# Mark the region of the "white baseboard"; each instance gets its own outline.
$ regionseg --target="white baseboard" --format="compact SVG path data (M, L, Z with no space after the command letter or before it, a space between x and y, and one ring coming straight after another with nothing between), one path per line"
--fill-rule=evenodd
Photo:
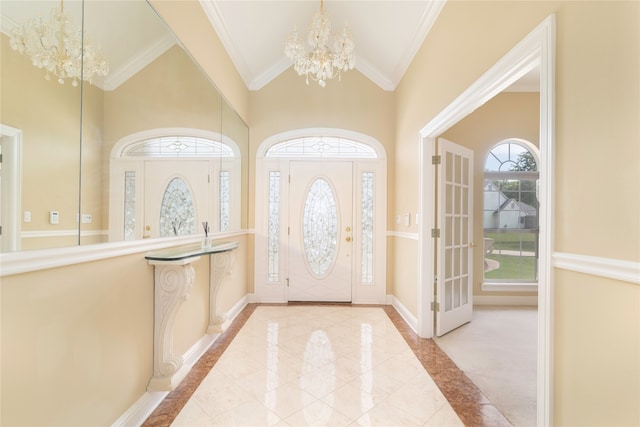
M125 427L138 426L142 424L169 393L167 390L162 392L146 392L124 413L110 426L112 427ZM206 334L203 336L182 355L184 361L184 365L190 370L195 364L216 340L221 335L218 333L214 334ZM227 312L225 317L231 323L244 308L248 304L249 296L245 295L235 304Z
M237 317L244 308L248 305L249 301L249 296L245 295L235 304L227 311L226 315L226 319L231 322Z
M392 300L391 304L405 321L413 331L417 333L418 325L417 317L412 314L398 299L391 295Z
M123 427L140 426L163 400L170 393L167 391L160 392L146 392L123 414L110 426L114 427Z
M538 306L538 296L481 296L473 295L473 304L481 306L493 305L502 306Z

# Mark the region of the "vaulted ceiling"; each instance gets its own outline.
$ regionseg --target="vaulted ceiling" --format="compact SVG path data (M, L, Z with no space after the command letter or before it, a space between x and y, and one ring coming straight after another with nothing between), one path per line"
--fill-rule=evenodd
M355 44L355 68L384 90L391 91L395 89L438 17L445 3L441 0L326 0L323 8L336 32L346 23L350 27ZM295 27L304 39L314 13L320 9L320 0L194 0L199 2L217 33L249 90L258 90L293 65L284 53L284 44ZM85 25L92 40L99 42L110 64L110 74L101 86L106 89L114 88L175 42L153 14L145 13L148 9L145 1L104 1L92 0L85 4ZM29 17L40 16L46 19L57 2L50 0L3 0L0 10L2 17L2 30L7 34L9 28L25 22ZM78 26L81 21L79 1L65 0L65 8ZM533 73L523 81L526 91L537 90L537 74ZM136 36L128 36L126 31L135 31Z
M333 32L339 30L347 23L354 39L356 56L355 68L385 90L394 90L441 11L444 1L384 0L367 1L329 0L324 3L324 10L331 23ZM307 30L314 14L320 7L320 1L231 1L201 0L201 4L249 90L258 90L293 64L284 54L284 44L294 27L306 41Z

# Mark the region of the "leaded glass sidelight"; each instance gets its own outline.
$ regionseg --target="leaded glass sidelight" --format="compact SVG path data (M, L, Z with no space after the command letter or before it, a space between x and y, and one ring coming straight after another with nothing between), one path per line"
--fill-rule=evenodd
M125 171L124 194L124 240L133 240L137 237L135 235L136 217L136 171Z
M195 233L195 209L190 191L184 181L179 178L174 178L170 182L165 190L160 211L160 237L186 235Z
M269 171L269 206L268 229L268 282L279 282L279 265L280 231L280 171Z
M219 178L219 212L220 216L219 221L219 231L228 231L230 227L230 177L228 171L221 171Z
M361 254L362 266L361 280L363 284L373 284L374 269L373 268L374 252L373 248L374 222L373 214L374 198L374 174L371 172L362 172L362 207Z
M310 187L305 200L302 225L304 254L310 271L315 277L320 278L328 273L336 258L337 253L338 225L336 197L333 190L327 181L322 178L317 178Z

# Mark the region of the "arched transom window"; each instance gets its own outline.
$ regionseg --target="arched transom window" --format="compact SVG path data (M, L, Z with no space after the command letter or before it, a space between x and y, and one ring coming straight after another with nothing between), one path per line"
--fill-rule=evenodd
M374 159L378 157L374 148L359 142L339 137L329 136L311 136L292 139L278 143L269 148L266 153L266 157L298 157L321 158L369 158Z
M229 157L234 157L234 153L232 147L221 142L199 137L171 135L151 138L139 141L126 147L122 154L123 157L168 157L172 158L179 157L202 157L206 158Z

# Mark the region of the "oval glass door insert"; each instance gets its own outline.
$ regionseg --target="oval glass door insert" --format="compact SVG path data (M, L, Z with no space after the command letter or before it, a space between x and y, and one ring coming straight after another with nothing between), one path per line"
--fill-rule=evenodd
M309 269L314 277L321 278L329 272L336 258L337 253L338 223L336 197L333 190L327 181L322 178L317 178L310 187L305 200L302 224L304 254Z
M165 190L160 211L160 237L195 234L195 209L189 188L185 182L179 178L173 178L170 182Z

